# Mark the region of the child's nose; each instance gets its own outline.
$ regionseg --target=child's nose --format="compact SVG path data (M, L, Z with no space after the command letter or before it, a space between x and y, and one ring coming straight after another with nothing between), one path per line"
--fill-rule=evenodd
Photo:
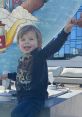
M27 40L25 42L26 44L30 44L28 43L31 41Z

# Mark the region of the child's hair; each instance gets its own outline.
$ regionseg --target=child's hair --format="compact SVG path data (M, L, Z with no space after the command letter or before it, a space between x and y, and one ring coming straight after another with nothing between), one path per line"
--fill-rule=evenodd
M19 44L19 38L20 40L23 36L25 34L30 31L31 31L35 32L37 39L38 43L38 47L41 48L42 46L42 36L40 31L39 30L39 29L32 25L27 25L23 27L18 31L17 37L17 41Z
M43 0L45 4L47 1L48 3L48 0Z

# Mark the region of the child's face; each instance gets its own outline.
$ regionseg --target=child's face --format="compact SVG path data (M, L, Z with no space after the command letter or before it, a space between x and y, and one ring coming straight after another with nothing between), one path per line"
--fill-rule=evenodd
M38 47L38 44L36 35L34 31L28 31L27 33L23 35L21 39L19 39L19 46L20 50L24 53L29 53Z

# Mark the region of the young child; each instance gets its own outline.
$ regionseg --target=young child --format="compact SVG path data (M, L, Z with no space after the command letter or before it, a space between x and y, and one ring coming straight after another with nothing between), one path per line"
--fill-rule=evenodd
M66 41L69 34L73 25L76 24L76 20L70 20L65 27L58 36L57 38L53 38L42 50L42 37L40 32L35 26L31 25L27 25L21 28L18 33L17 37L18 45L20 49L23 53L23 56L19 59L19 63L17 69L17 73L9 73L4 75L0 77L0 79L7 79L7 78L15 81L16 82L16 86L17 94L18 104L12 112L11 115L11 117L39 117L39 114L41 110L44 106L45 99L49 98L48 97L47 89L48 83L48 73L46 60L52 55L58 51L60 51L59 50L65 42Z

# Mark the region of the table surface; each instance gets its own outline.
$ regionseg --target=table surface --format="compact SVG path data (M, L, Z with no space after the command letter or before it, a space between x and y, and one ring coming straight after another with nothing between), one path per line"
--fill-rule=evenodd
M49 97L45 102L45 107L48 107L49 108L62 102L67 100L68 99L72 97L80 94L81 92L82 94L82 90L70 90L66 89L62 88L64 89L53 89L55 90L48 89ZM8 104L9 105L14 104L14 106L17 102L16 97L12 97L12 95L8 101L7 97L8 99L8 94L6 93L5 92L3 96L1 92L0 94L0 103L1 105ZM5 99L2 98L6 97L5 98ZM9 95L10 97L10 94Z

